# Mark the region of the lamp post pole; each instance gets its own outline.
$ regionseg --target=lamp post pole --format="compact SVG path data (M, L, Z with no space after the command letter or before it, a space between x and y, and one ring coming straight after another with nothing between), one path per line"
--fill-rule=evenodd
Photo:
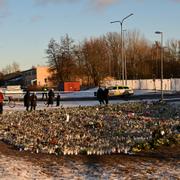
M124 69L125 65L123 57L123 24L124 20L128 18L134 14L132 13L122 19L121 21L113 21L109 23L120 23L121 29L121 56L122 70L122 83L124 86L124 82L125 70Z
M160 34L161 36L161 99L159 100L163 101L163 32L159 31L154 32L157 34Z
M125 35L124 35L126 31L126 29L124 29L123 32L123 37L122 35L123 39L123 52L124 66L124 72L125 84L127 87L127 67L126 54L125 45L124 41Z

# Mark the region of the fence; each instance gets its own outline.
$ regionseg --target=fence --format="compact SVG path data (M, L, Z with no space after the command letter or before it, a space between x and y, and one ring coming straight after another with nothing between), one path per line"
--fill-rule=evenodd
M134 89L151 90L161 90L161 79L154 79L156 80L150 79L140 79L138 80L127 80L127 86L128 86ZM168 91L180 91L180 79L163 79L163 90ZM107 86L120 85L122 85L122 80L112 80L110 81L105 81L103 84Z

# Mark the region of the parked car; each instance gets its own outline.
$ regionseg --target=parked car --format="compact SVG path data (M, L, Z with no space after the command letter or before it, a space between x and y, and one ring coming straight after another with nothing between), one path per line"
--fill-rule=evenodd
M129 96L134 94L133 88L132 90L130 87L126 86L114 85L116 86L109 86L108 88L109 92L109 96ZM94 92L94 96L97 96L97 92Z
M126 86L122 86L116 85L118 86L112 86L108 87L109 91L109 96L129 96L134 94L133 88L132 90L130 87Z

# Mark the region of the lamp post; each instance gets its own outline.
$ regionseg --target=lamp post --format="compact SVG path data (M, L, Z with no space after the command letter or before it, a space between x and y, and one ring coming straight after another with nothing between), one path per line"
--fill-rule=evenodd
M132 13L122 19L121 21L113 21L109 23L120 23L121 29L121 56L122 70L122 82L124 86L124 77L125 71L124 70L124 66L125 62L124 64L123 53L123 36L122 38L123 34L123 24L124 20L128 18L134 14Z
M123 39L123 52L124 58L123 56L124 62L124 72L125 84L127 87L127 67L126 54L125 48L124 39L125 35L124 35L126 31L126 29L124 29L123 32L123 37L122 35Z
M159 100L163 101L163 32L159 31L156 31L155 34L160 34L161 36L161 99Z

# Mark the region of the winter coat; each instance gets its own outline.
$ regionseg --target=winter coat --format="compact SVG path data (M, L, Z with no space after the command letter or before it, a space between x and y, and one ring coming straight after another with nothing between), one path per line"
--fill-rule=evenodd
M37 106L37 96L34 94L32 94L31 97L31 107L33 107Z
M97 99L101 102L103 102L103 93L104 95L103 89L99 87L97 91Z
M105 87L103 94L104 99L107 99L108 98L109 90L106 88Z
M51 89L48 93L48 104L53 104L54 94L54 93Z
M29 107L30 106L30 102L31 98L30 99L30 94L31 93L27 92L26 93L24 96L24 105L25 107Z
M58 94L56 98L56 106L59 106L60 104L60 94Z

